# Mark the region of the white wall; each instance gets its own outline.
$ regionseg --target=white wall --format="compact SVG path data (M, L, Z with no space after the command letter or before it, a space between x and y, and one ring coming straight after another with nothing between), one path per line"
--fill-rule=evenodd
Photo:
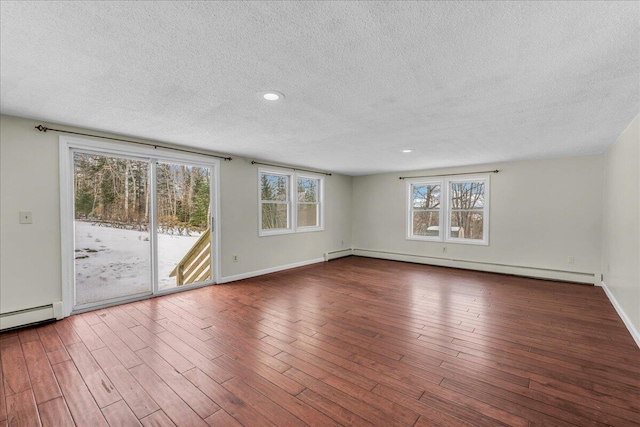
M471 167L416 171L390 174L354 177L353 184L353 240L355 248L421 256L423 262L436 264L589 282L593 283L600 272L601 230L602 155L576 158L514 162ZM490 227L489 246L470 245L406 240L406 183L398 177L481 171L499 169L498 174L491 174ZM561 273L566 271L591 274L582 276ZM567 262L570 255L576 260L572 265ZM442 246L447 246L447 253L443 255ZM407 260L422 262L414 257Z
M0 116L0 313L44 305L61 300L60 211L58 149L57 137L53 134L41 134L33 128L38 123ZM19 211L33 211L33 224L27 225L19 224Z
M640 116L637 116L604 155L604 173L603 220L602 239L603 243L602 260L603 281L612 301L620 313L640 346L640 339L640 266Z
M60 230L60 204L58 143L60 134L53 132L42 133L33 128L41 123L49 127L105 135L102 133L3 115L0 120L0 314L53 303L62 300ZM258 237L257 211L258 207L257 166L250 164L250 160L235 157L231 162L221 162L220 180L221 212L219 227L221 231L222 279L321 258L324 252L351 247L351 177L333 174L325 179L325 231L265 237ZM19 211L33 211L33 225L21 225L18 221ZM233 264L232 255L238 255L239 261Z

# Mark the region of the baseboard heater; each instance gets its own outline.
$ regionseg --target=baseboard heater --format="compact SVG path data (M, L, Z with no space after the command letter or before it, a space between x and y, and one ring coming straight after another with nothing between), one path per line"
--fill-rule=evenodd
M0 330L4 330L55 319L60 319L63 317L62 312L62 301L58 301L47 305L39 306L0 314Z
M596 285L596 275L592 273L578 272L523 266L462 260L419 255L363 249L353 249L351 254L358 256L383 259L439 266L505 274L527 277L588 284Z
M328 261L339 258L353 255L353 249L349 248L350 249L344 249L327 252L324 253L324 261Z

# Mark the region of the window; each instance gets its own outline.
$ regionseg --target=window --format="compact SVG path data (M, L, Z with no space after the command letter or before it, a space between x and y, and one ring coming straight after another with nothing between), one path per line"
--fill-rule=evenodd
M407 182L408 206L408 239L416 240L437 241L488 245L489 193L489 176L464 178L444 178L436 180Z
M259 168L259 175L260 202L259 219L259 236L265 236L279 234L323 230L322 200L324 178L313 175L301 174ZM291 196L296 193L296 197Z
M290 176L286 175L271 173L261 173L260 178L261 206L261 230L285 231L290 229L291 204L290 197Z
M298 197L297 216L297 225L298 229L307 228L316 228L320 226L320 204L319 200L320 180L321 179L309 177L299 176L297 178Z

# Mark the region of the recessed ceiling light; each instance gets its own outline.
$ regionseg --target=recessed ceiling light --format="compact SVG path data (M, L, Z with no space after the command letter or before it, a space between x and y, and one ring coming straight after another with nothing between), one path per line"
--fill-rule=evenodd
M263 99L269 101L278 101L284 99L284 95L280 92L274 91L262 91L264 92L259 92L258 96Z
M401 151L403 152L401 153L410 153L414 151L411 149L405 149Z

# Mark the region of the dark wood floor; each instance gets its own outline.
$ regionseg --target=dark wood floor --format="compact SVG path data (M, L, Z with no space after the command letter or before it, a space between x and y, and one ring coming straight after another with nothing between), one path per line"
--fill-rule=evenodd
M1 334L0 425L121 425L324 426L335 425L416 426L439 425L581 426L640 425L640 352L601 288L361 258L351 257L232 283L209 287L78 315L48 325Z

